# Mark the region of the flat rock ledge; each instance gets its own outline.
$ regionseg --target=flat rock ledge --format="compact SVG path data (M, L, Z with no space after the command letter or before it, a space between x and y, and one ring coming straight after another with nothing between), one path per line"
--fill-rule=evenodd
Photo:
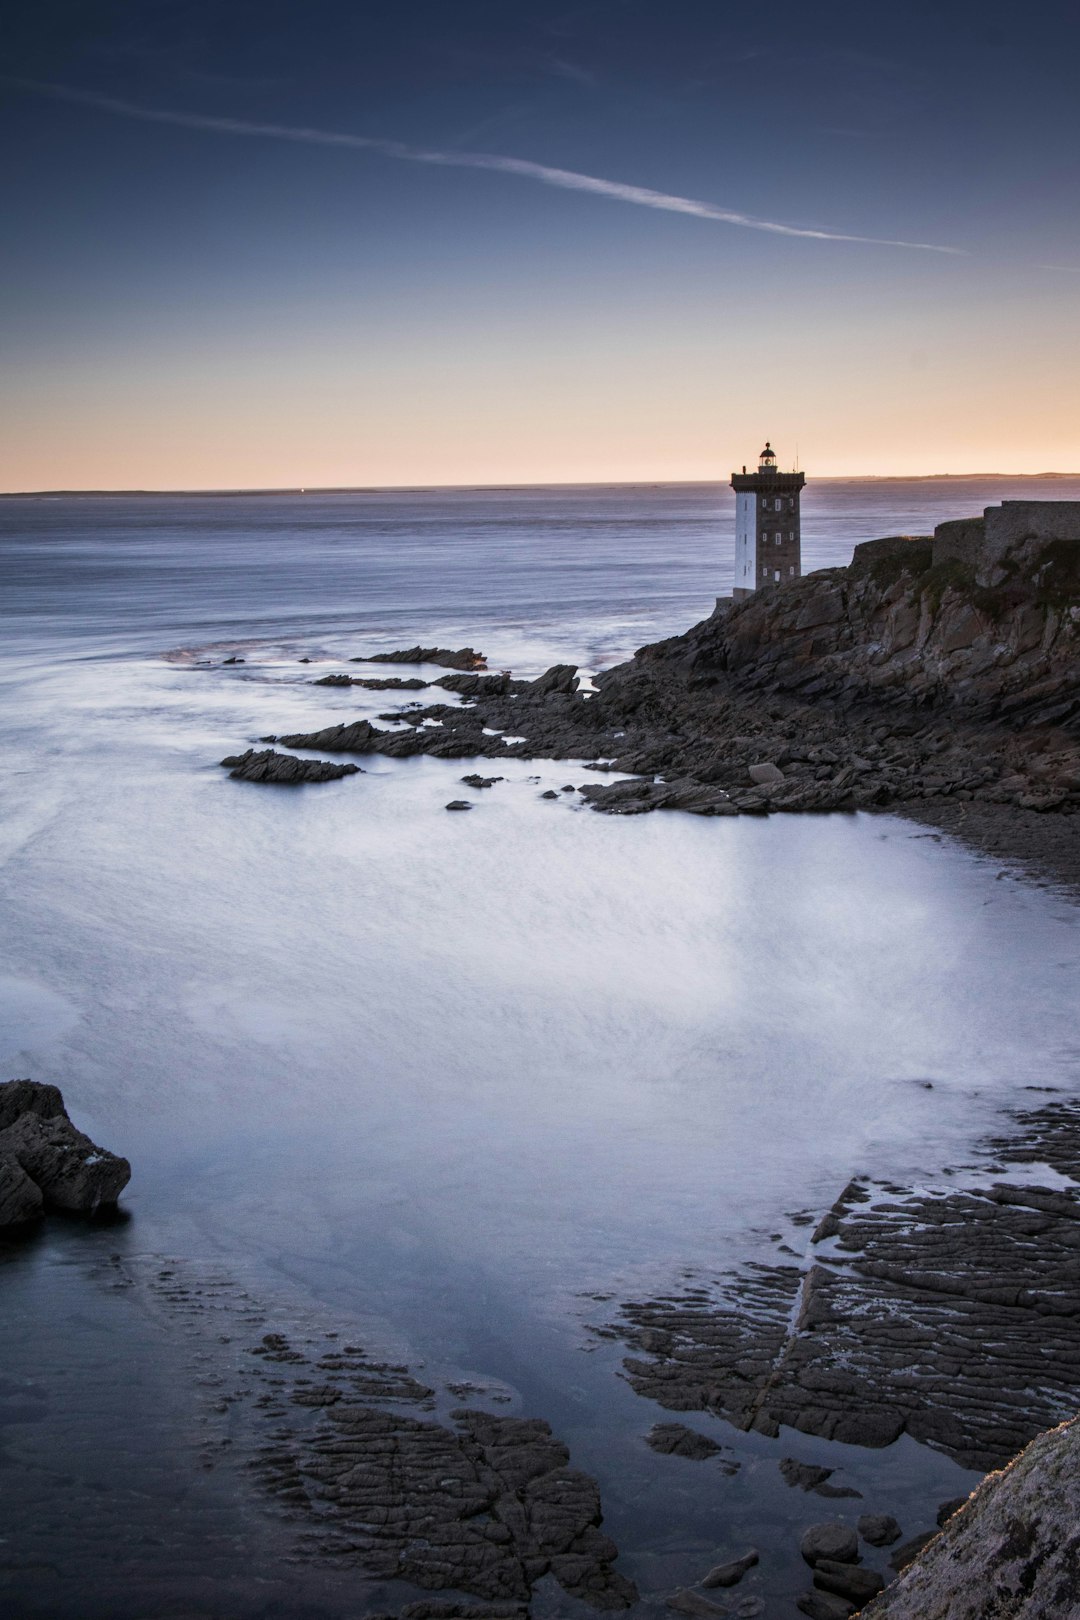
M943 1529L884 1592L861 1611L865 1620L1046 1620L1067 1620L1080 1614L1080 1419L1074 1419L1038 1437L1000 1472L989 1475Z
M1075 1415L1080 1373L1080 1103L1070 1098L1014 1115L1015 1134L989 1142L985 1182L976 1166L963 1186L913 1190L854 1179L813 1231L805 1257L786 1264L748 1264L706 1298L700 1290L625 1305L613 1330L638 1352L623 1364L633 1389L672 1411L710 1410L739 1428L777 1437L785 1424L814 1436L875 1448L887 1446L905 1433L976 1471L999 1468L1040 1432ZM1002 1166L1010 1161L1058 1171L1055 1185L1037 1185L1037 1168L1011 1182Z
M127 1160L100 1148L74 1126L68 1116L58 1087L20 1078L0 1084L0 1228L19 1226L39 1218L47 1208L89 1213L114 1204L132 1174Z

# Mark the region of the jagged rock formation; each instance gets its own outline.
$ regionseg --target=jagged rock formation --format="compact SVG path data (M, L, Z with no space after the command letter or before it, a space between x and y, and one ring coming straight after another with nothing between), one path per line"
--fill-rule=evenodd
M249 748L244 754L223 758L219 764L230 769L230 777L237 780L284 785L299 785L339 779L345 776L360 773L359 766L326 761L302 759L269 749L258 751Z
M1040 1435L1002 1471L989 1476L896 1581L862 1611L863 1620L1031 1620L1073 1620L1080 1612L1080 1418Z
M98 1147L70 1122L58 1087L23 1079L0 1084L0 1227L16 1225L35 1219L47 1208L92 1213L101 1207L113 1205L131 1176L129 1161Z
M481 670L487 668L485 656L468 647L457 650L434 647L423 647L418 645L411 648L378 653L355 658L352 662L373 663L435 664L447 668L465 671Z
M1020 1185L988 1176L985 1185L925 1192L853 1181L817 1226L803 1265L748 1265L712 1300L697 1293L627 1304L616 1328L638 1353L624 1363L632 1387L670 1410L712 1410L738 1427L776 1436L784 1424L821 1437L872 1447L887 1446L905 1432L975 1470L998 1467L1037 1433L1074 1412L1080 1376L1080 1194L1075 1187ZM1046 1164L1080 1181L1080 1106L1063 1100L1017 1117L1017 1135L988 1145L1003 1157Z

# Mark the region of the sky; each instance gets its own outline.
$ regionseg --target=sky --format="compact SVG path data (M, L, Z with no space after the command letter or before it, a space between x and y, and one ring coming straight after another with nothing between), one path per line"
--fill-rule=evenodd
M782 459L820 476L1080 470L1080 104L1076 95L1080 10L1074 3L727 4L727 0L381 0L32 0L8 0L0 27L0 215L5 243L0 268L0 489L209 488L724 479L771 438Z

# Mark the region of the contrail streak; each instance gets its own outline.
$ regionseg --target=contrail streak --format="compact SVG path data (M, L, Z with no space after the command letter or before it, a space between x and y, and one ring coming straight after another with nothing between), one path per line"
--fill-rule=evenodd
M152 108L64 85L5 77L3 82L69 102L84 105L124 117L223 134L367 151L406 162L507 173L557 188L586 193L657 210L681 214L743 228L788 237L908 249L951 255L964 255L964 249L937 244L882 238L786 225L697 200L525 160L488 153L431 150L388 139L303 127L256 122Z

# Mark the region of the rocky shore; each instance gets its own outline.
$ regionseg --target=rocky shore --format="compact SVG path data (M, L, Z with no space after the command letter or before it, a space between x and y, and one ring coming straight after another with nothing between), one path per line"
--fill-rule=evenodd
M382 717L393 729L358 720L261 740L281 747L352 756L586 760L597 778L610 771L630 780L580 782L580 796L597 811L624 816L674 808L701 815L794 813L887 808L906 813L1071 882L1080 881L1080 841L1073 818L1080 807L1080 540L1041 541L1021 534L1008 550L980 563L977 545L959 554L945 524L935 539L903 536L858 545L852 563L763 590L737 605L723 598L710 617L680 636L640 649L631 661L603 672L583 691L574 665L557 665L531 682L477 672L473 649L450 655L469 671L437 682L464 700L460 705L415 703Z

